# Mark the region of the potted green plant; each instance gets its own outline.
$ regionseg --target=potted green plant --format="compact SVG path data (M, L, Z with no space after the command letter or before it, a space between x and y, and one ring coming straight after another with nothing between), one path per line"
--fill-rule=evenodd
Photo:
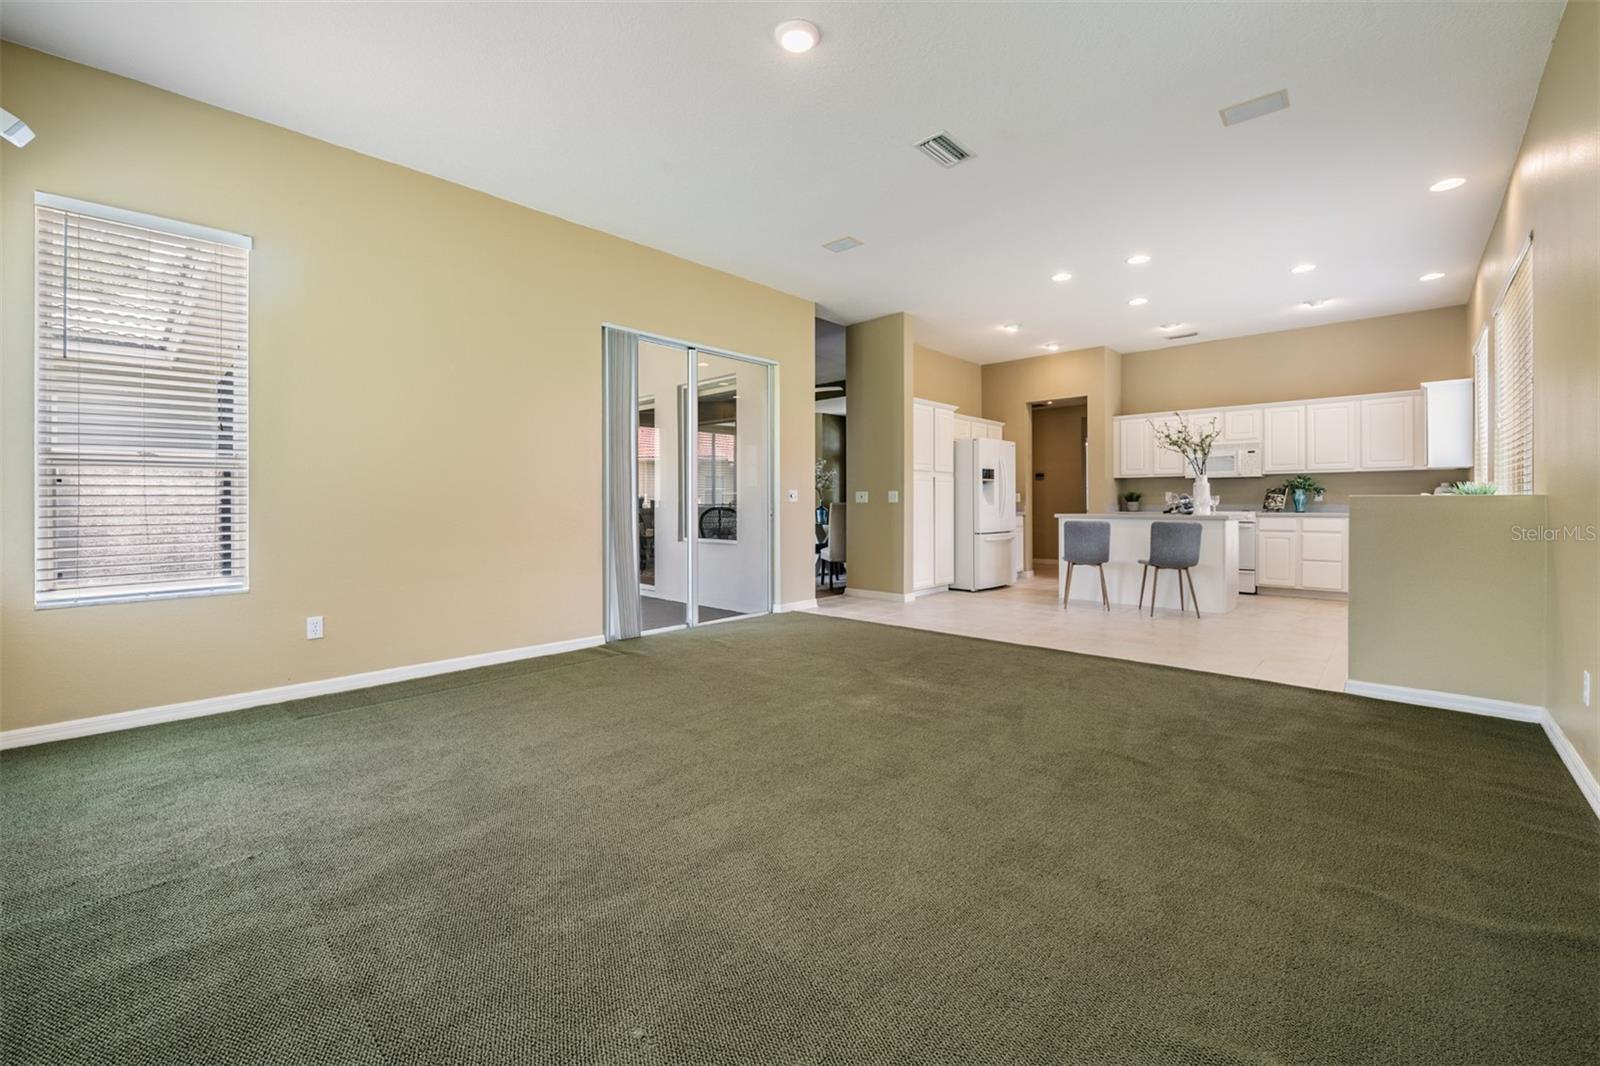
M1208 428L1192 427L1182 415L1174 412L1175 422L1169 421L1158 424L1151 421L1155 440L1159 445L1179 454L1193 473L1193 497L1195 514L1208 514L1212 512L1212 500L1206 467L1214 444L1222 431L1213 417Z
M1308 496L1323 493L1323 487L1314 480L1310 475L1298 474L1287 479L1284 484L1284 491L1289 494L1294 512L1305 512Z
M1455 483L1451 488L1449 494L1478 496L1493 495L1497 494L1498 486L1493 483L1468 481Z
M1128 491L1121 494L1121 498L1124 506L1124 510L1130 512L1138 512L1141 508L1142 493L1138 491Z

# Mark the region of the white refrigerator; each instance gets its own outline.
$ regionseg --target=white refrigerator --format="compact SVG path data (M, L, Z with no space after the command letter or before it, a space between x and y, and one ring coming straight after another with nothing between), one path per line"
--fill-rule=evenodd
M1018 534L1015 519L1015 443L993 439L956 440L954 480L955 500L954 589L975 591L1014 584L1013 543Z

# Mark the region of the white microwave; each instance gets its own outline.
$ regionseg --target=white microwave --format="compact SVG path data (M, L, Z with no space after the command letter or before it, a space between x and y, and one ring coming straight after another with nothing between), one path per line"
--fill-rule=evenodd
M1207 476L1211 478L1261 477L1261 447L1258 443L1246 444L1222 445L1213 449L1207 464Z

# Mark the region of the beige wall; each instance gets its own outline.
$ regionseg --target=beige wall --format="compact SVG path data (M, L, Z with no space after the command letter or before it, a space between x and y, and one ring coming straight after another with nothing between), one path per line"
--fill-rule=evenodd
M1361 496L1352 501L1350 522L1349 679L1536 705L1543 703L1546 633L1545 570L1549 547L1536 539L1521 539L1516 532L1546 523L1546 500L1538 496L1458 497Z
M1476 337L1491 315L1512 265L1533 232L1535 490L1547 497L1550 526L1579 532L1550 542L1548 644L1542 656L1545 699L1555 719L1593 773L1600 777L1600 700L1585 708L1581 699L1581 672L1588 670L1600 686L1600 543L1581 534L1600 525L1600 218L1600 7L1592 3L1569 3L1548 62L1501 211L1485 249L1468 312L1470 337Z
M813 304L605 234L190 100L7 44L0 55L0 94L39 134L27 149L0 148L4 323L0 327L3 607L3 727L12 728L598 634L601 630L600 328L606 321L779 361L781 487L801 489L799 503L780 503L781 600L807 600L812 594ZM254 238L251 293L252 589L246 595L35 611L31 587L32 197L36 189L241 232ZM325 615L327 638L305 642L304 616Z
M912 322L905 314L895 314L848 327L846 335L848 413L846 419L848 530L847 558L848 584L851 589L903 594L912 588L911 530L904 501L910 484L913 359ZM870 493L867 504L854 503L857 490ZM900 502L891 504L887 501L888 490L898 491Z
M1110 420L1118 411L1123 355L1109 348L1098 347L982 366L983 417L1005 421L1004 437L1017 443L1017 485L1023 495L1028 519L1025 525L1025 559L1036 558L1032 528L1034 518L1032 442L1033 436L1030 402L1084 398L1088 420L1088 507L1091 512L1114 510L1116 485L1112 475Z
M1032 494L1035 504L1031 520L1033 543L1046 547L1040 558L1053 558L1051 547L1057 539L1055 513L1083 513L1086 509L1085 455L1086 407L1080 404L1036 408L1032 412Z
M914 365L912 390L915 397L955 405L961 414L982 417L982 369L979 365L922 345L913 343Z
M1123 361L1122 413L1144 413L1217 406L1285 401L1418 388L1419 382L1471 376L1471 360L1464 307L1457 306L1126 354Z

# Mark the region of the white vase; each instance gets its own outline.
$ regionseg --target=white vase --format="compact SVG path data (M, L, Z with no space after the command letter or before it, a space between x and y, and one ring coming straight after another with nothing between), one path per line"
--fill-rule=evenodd
M1194 478L1192 495L1194 503L1194 514L1209 514L1213 513L1212 499L1208 476L1202 475Z

